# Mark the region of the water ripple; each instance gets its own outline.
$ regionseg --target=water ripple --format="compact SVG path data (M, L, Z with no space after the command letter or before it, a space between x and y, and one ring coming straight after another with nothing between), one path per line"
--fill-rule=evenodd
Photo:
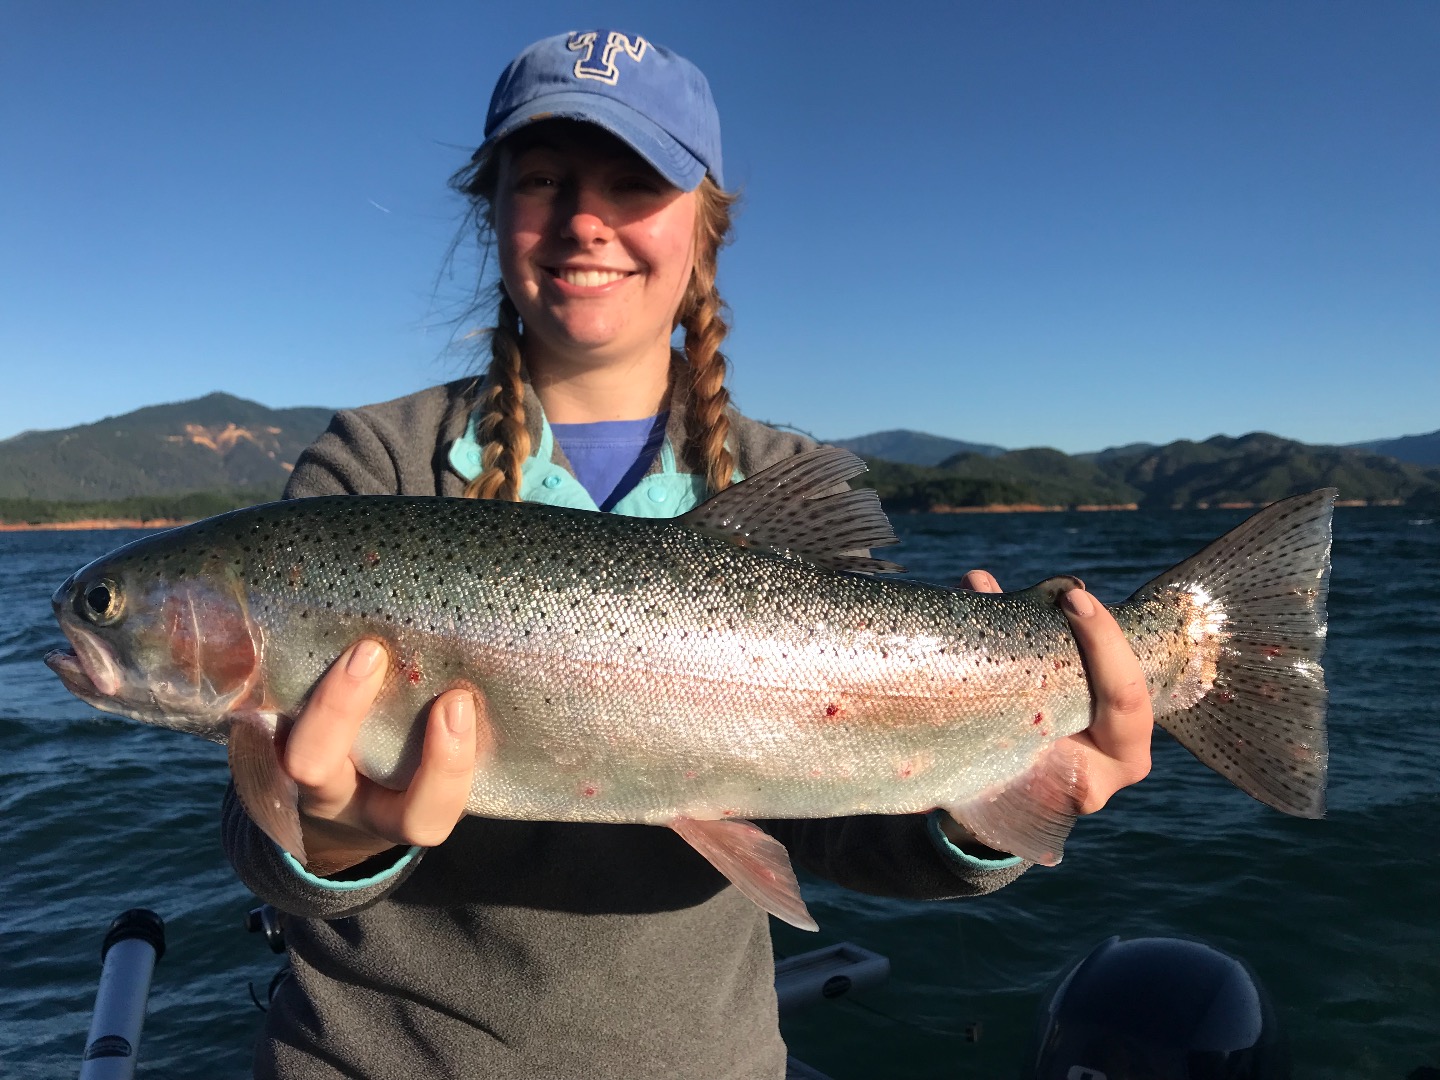
M1401 1077L1433 1053L1440 1002L1440 932L1433 914L1440 878L1433 852L1440 825L1440 725L1434 721L1434 661L1440 636L1440 528L1410 524L1414 513L1344 510L1337 517L1327 674L1332 689L1330 813L1322 822L1290 820L1240 795L1168 739L1157 740L1153 776L1118 795L1104 813L1080 822L1061 866L1034 870L997 895L966 902L914 903L858 895L821 881L806 884L823 935L777 928L777 949L788 953L847 938L890 956L893 978L859 1005L842 1003L786 1022L786 1035L801 1056L837 1076L927 1080L940 1075L1013 1076L1040 994L1063 965L1111 933L1197 935L1247 957L1271 988L1296 1048L1297 1074L1316 1078ZM276 961L239 928L250 898L224 861L218 838L218 804L226 780L223 750L197 740L100 716L68 695L39 658L60 640L49 609L49 594L70 572L124 538L109 534L0 534L0 679L0 815L0 912L0 1072L15 1077L74 1074L95 991L100 939L111 917L129 906L151 906L167 919L170 946L152 992L140 1068L154 1076L244 1075L257 1020L246 984L266 984ZM896 519L905 545L896 552L917 577L946 582L979 565L1016 588L1059 572L1077 572L1103 599L1118 600L1243 517L1237 512L1161 514L923 515Z

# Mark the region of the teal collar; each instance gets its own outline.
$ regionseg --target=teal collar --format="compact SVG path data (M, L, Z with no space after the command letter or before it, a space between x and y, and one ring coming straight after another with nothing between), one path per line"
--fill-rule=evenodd
M703 475L678 472L674 448L667 436L658 456L659 471L646 474L609 512L619 515L646 518L672 518L688 511L706 500L706 487ZM554 461L554 437L547 420L542 415L540 444L522 466L521 501L597 511L598 507L591 496L569 470ZM451 444L448 454L450 466L468 482L481 473L482 453L476 437L475 416L472 412L463 435ZM736 483L744 478L737 468L733 478Z

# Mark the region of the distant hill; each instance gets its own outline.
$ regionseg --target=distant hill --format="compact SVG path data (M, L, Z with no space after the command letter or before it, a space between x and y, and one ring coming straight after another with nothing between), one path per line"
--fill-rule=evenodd
M848 439L830 440L830 444L850 450L868 461L877 459L904 464L921 465L937 465L945 459L961 453L972 453L988 456L1003 454L1005 448L987 444L977 444L903 429L875 433Z
M1144 452L1158 448L1156 444L1138 442L1121 446L1108 448L1095 452L1080 453L1073 456L1083 460L1102 461L1112 458L1125 456Z
M1352 447L1390 456L1405 462L1421 465L1440 465L1440 430L1428 434L1414 435L1355 444Z
M991 456L959 454L931 467L873 460L867 477L891 510L925 510L939 507L960 508L999 504L1137 506L1143 510L1230 505L1259 505L1323 486L1339 487L1341 500L1375 503L1431 505L1440 502L1440 468L1417 466L1363 450L1310 446L1264 433L1255 433L1238 438L1217 436L1203 442L1180 441L1160 447L1146 445L1072 457L1052 449L1028 449Z
M1338 486L1343 500L1440 507L1440 466L1412 463L1359 447L1311 446L1264 433L1156 445L1136 444L1073 456L1044 447L1016 451L900 429L837 441L871 463L866 478L890 509L899 511L996 505L1186 507L1259 504L1322 486ZM123 516L182 516L202 511L173 501L182 495L204 493L235 505L279 496L298 454L324 430L333 412L327 408L274 409L221 392L195 400L155 406L62 431L27 432L0 442L0 518L17 521L102 516L101 502ZM1371 444L1418 454L1440 438L1439 433ZM71 504L50 510L34 501Z
M1021 501L1046 505L1121 505L1137 503L1144 493L1110 475L1094 462L1071 456L1050 448L1032 448L1008 452L993 458L964 453L948 460L939 467L950 473L972 479L994 478L1022 487L1029 495Z
M334 410L326 408L274 409L224 393L214 393L195 400L149 407L91 424L62 430L26 432L0 442L0 499L95 500L184 493L244 490L272 492L277 498L299 453L325 429Z
M1239 502L1263 503L1322 486L1337 486L1341 499L1404 503L1440 488L1440 470L1429 470L1369 451L1340 447L1311 446L1258 431L1238 438L1216 436L1203 442L1179 441L1166 446L1110 457L1097 463L1105 474L1142 492L1141 505L1156 508L1212 505Z
M873 460L863 478L878 491L887 509L894 511L925 511L939 509L961 509L994 505L1058 507L1082 505L1134 505L1140 493L1103 475L1093 464L1069 457L1054 449L1031 449L989 457L978 454L959 454L934 467Z

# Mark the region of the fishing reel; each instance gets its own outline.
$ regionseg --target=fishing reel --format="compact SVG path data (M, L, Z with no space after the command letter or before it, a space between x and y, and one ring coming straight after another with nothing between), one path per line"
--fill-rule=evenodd
M286 948L282 913L272 905L263 904L248 911L245 921L246 930L251 933L260 933L272 953L283 954ZM260 1011L265 1012L280 987L293 973L288 959L273 975L268 985L263 1004L252 981L247 984L252 1001Z

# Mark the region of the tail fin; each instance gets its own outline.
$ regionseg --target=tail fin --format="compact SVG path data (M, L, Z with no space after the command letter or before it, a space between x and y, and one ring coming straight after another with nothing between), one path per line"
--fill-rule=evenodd
M1202 605L1216 643L1213 678L1198 701L1165 715L1164 702L1156 702L1156 721L1200 760L1257 799L1291 815L1314 818L1323 815L1327 755L1325 721L1327 691L1319 662L1325 642L1332 508L1337 489L1327 488L1273 503L1201 551L1142 587L1130 600L1141 601L1184 590Z

